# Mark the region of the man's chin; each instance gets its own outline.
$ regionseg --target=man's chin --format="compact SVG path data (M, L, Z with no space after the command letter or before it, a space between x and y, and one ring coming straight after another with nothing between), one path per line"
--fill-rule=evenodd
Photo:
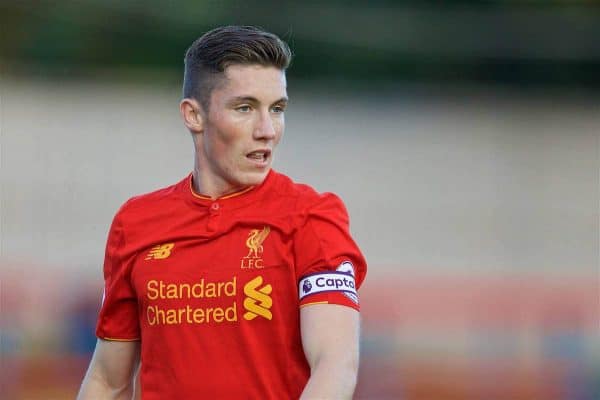
M251 186L256 186L261 184L266 178L270 169L269 167L263 171L255 171L243 174L243 175L239 181L241 185L246 187Z

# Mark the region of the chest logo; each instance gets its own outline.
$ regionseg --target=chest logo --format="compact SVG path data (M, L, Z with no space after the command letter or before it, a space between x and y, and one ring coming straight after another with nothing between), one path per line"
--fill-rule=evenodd
M252 320L258 316L260 316L268 320L272 320L272 314L270 310L273 304L272 298L270 296L273 287L269 284L260 287L263 283L263 277L258 276L247 283L244 287L244 294L247 296L244 300L244 307L246 310L243 317L247 320Z
M265 226L262 230L256 229L252 229L249 234L245 244L249 251L247 255L241 259L241 269L263 268L264 266L262 255L264 249L262 244L270 233L270 226Z
M168 243L166 244L158 245L153 247L147 255L145 259L145 260L160 259L165 259L169 257L174 246L174 243Z

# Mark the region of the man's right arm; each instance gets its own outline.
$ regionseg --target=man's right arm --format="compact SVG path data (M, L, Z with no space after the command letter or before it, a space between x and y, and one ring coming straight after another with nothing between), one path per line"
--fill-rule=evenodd
M140 341L111 341L98 339L94 353L89 367L82 384L77 400L132 400L134 389L134 377L139 364L140 345Z

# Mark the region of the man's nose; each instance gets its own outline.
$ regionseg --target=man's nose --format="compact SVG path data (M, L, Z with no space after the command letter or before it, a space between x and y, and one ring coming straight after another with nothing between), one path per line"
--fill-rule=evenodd
M276 138L275 122L269 112L262 112L254 133L255 139L270 140Z

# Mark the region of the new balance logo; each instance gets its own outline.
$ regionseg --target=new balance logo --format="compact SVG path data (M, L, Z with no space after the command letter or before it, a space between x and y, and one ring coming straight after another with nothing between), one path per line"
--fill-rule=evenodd
M258 316L260 316L268 320L272 320L272 314L270 310L273 304L270 295L272 291L272 286L268 284L259 289L258 288L263 284L263 280L261 276L258 276L247 283L244 287L244 293L247 297L244 300L244 308L248 311L244 313L244 318L247 320L252 320Z
M169 257L174 246L174 243L167 243L169 244L158 245L153 247L147 255L145 259L145 260L158 259L165 259Z

